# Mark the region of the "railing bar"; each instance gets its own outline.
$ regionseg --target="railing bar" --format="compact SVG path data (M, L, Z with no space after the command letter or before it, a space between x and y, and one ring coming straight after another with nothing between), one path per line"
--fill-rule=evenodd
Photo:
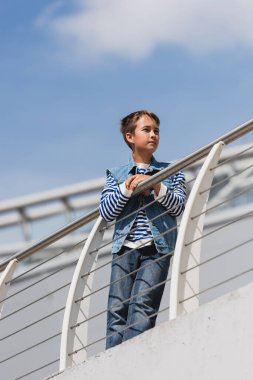
M118 261L119 259L129 254L135 250L135 248L134 248L129 251L125 253L119 257L116 258L104 264L103 264L96 268L88 272L84 273L81 277L82 278L89 275L102 268L110 264L110 263ZM160 234L154 238L154 237L149 241L153 241L158 238L176 229L181 225L179 224L176 225L176 226ZM139 248L145 246L146 243L145 242L141 244L140 244Z
M99 231L101 232L106 230L112 227L117 223L120 222L133 215L136 214L136 211L134 211L121 218L116 221L114 221L108 226L104 227ZM158 201L158 200L163 198L164 196L165 195L161 196L138 208L138 211L140 211L144 210L150 206L151 206Z
M196 175L195 177L194 177L186 182L186 185L189 185L190 183L195 181L197 177Z
M68 282L68 283L52 291L28 304L16 310L1 318L1 320L3 320L21 311L30 306L31 306L36 303L44 299L50 295L51 295L63 289L71 284L71 282Z
M23 379L23 378L36 372L47 367L60 361L60 358L57 359L40 367L25 374L15 379L16 380L18 380ZM58 375L60 372L57 373L57 374Z
M114 242L129 234L129 231L128 233L122 234L120 236L101 246L99 248L92 251L88 254L92 254L97 252L101 249ZM164 212L155 217L151 219L150 218L150 223L151 222L160 217L168 213L168 211L164 211ZM176 229L181 225L179 224L177 224L177 225L171 228L164 233L168 233ZM134 228L130 231L135 231L138 227ZM138 247L141 247L146 244L145 242ZM156 238L162 236L162 234L161 234L156 237ZM148 241L153 241L154 239L155 238L151 239ZM88 275L90 273L89 271ZM84 274L83 276L85 276Z
M33 267L25 271L19 275L14 277L9 281L8 281L4 284L8 285L7 284L15 282L16 280L28 273L32 271L46 263L52 260L61 255L64 251L62 251L60 252L54 256L49 258L46 260L42 262L41 262Z
M112 282L107 284L84 296L74 301L76 303L83 301L84 299L89 297L105 289L111 285L121 281L125 278L126 278L138 272L141 268L140 268L138 268L133 271L127 274ZM172 256L174 252L174 250L170 252L161 256L153 261L146 264L142 267L143 268L149 267L151 265L159 261L168 256ZM122 255L121 257L123 257Z
M178 302L181 303L188 301L190 299L200 295L204 293L221 285L223 285L228 282L242 276L243 275L248 273L252 271L253 269L253 267L249 269L240 273L225 280L221 282L203 290L197 293L192 296L188 297L185 299L181 301Z
M235 173L230 176L225 178L214 184L208 188L198 193L201 195L210 190L216 187L232 178L244 172L250 168L253 167L253 164L250 165L242 170Z
M20 329L13 332L4 337L0 338L0 341L2 341L18 333L23 331L28 328L40 322L41 322L46 319L64 310L65 308L65 306L61 308L41 318L40 319L29 324Z
M102 341L108 337L110 337L123 332L139 323L140 322L136 322L127 326L123 329L121 331L117 331L112 333L97 340L72 352L67 355L70 356L71 356L93 345ZM168 306L156 312L151 315L146 317L146 319L149 319L168 310L170 307Z
M244 194L253 189L253 186L251 186L246 189L243 190L238 193L237 193L231 197L213 206L208 208L204 211L198 214L191 217L191 220L193 220L202 215L230 201L239 197Z
M4 359L0 361L0 365L1 364L24 353L32 349L37 347L38 346L59 336L63 333L61 332L58 333L33 345L27 348L12 355L11 356Z
M190 271L206 264L234 250L243 246L244 245L248 244L253 241L253 238L252 238L231 248L220 253L204 261L199 264L192 267L182 272L181 271L181 276L182 275Z
M79 245L85 242L88 238L87 237L81 240L81 241L77 243L73 246L67 249L64 249L54 256L49 258L46 260L29 269L17 276L12 278L13 279L9 281L5 283L7 284L12 283L24 275L30 272L48 262L52 260L66 252L70 252L74 249Z
M142 295L172 280L169 278L149 288L142 291L137 294L133 295L126 299L117 303L116 306L118 306L126 303L138 296L141 295ZM82 324L103 314L109 310L108 308L100 312L70 327L72 329L73 329L80 326Z
M219 167L225 165L223 164L227 164L227 163L232 161L237 158L244 153L252 149L253 147L253 145L245 149L238 153L237 153L233 156L228 158L223 161L222 161L216 165L217 166L211 168L210 170L214 170Z
M185 244L186 247L208 236L213 234L213 233L217 232L222 229L227 227L228 226L241 220L248 217L249 216L253 213L253 210L249 212L241 215L241 216L229 222L224 224L225 225L220 226L217 228L209 232L204 234L198 238L197 238L190 242Z
M68 264L68 266L63 266L56 270L56 271L49 274L37 281L27 286L12 294L6 297L5 299L1 300L0 299L0 303L5 301L11 298L36 285L41 282L42 282L52 276L65 269L68 269L69 267L70 266L76 263L77 263L78 259L76 259Z
M103 248L120 239L123 237L128 235L130 233L128 232L124 234L122 234L118 237L102 245L98 248L95 249L88 254L91 254L96 253ZM160 214L149 220L151 222L157 219L166 214L168 214L168 210L165 210L164 212ZM131 231L133 232L139 228L139 226L134 228ZM136 214L136 211L132 213L126 216L128 217L133 214ZM142 207L138 209L138 213L142 208ZM143 225L145 225L144 222ZM102 232L102 230L99 231ZM110 226L111 228L111 225Z

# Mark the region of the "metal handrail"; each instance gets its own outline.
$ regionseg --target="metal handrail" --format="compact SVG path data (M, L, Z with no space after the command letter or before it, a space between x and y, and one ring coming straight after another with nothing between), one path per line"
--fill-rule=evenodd
M206 156L214 145L222 140L226 144L228 144L243 136L253 130L253 119L252 119L210 143L202 148L171 165L148 179L139 185L133 193L132 196L134 196L153 186L163 180ZM92 211L67 225L59 230L36 243L12 256L12 257L0 263L0 271L4 271L10 260L17 259L19 262L53 243L61 238L96 219L99 215L99 208L97 208Z

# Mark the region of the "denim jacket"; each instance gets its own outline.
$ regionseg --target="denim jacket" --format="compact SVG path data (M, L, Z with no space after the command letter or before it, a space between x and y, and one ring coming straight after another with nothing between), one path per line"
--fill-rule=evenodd
M176 221L176 217L167 212L165 207L163 206L157 201L145 209L154 241L157 251L164 254L174 250L177 236ZM145 196L141 194L131 197L120 214L116 219L115 232L114 230L113 240L118 239L113 242L112 253L116 253L120 251L124 243L125 238L131 229L141 204L145 205L154 200L154 192L151 192L149 196ZM119 185L124 182L129 177L136 173L136 164L131 156L127 165L108 169L108 170L113 176ZM149 175L153 175L169 166L171 164L157 161L152 157L151 163L145 174ZM163 183L169 189L173 190L172 184L173 180L173 175L164 180ZM174 229L166 234L166 231L172 229ZM133 215L127 216L133 212Z

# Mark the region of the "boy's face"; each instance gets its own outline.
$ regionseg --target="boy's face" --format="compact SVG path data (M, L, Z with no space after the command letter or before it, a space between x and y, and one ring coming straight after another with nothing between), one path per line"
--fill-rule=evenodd
M156 150L159 144L159 127L153 119L146 115L144 115L136 122L136 127L133 133L126 133L126 137L129 143L133 144L133 151L145 151L153 154Z

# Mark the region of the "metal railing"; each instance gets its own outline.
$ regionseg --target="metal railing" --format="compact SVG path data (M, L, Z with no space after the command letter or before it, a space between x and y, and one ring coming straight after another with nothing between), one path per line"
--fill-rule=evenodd
M112 262L104 252L110 252L112 223L108 225L98 216L100 212L96 209L91 212L1 263L0 268L3 273L0 285L0 306L4 308L2 312L0 346L1 353L0 365L1 373L6 374L5 379L19 379L23 378L34 379L41 378L55 371L60 361L60 369L85 361L88 356L104 349L105 334L106 302L109 284L108 280L110 267ZM208 227L208 217L205 223L203 219L206 213L210 214L225 204L252 191L252 184L245 182L243 188L231 197L210 206L206 205L209 192L224 184L220 181L212 182L213 174L222 171L223 166L229 163L221 159L220 164L217 157L209 162L204 171L210 183L206 186L199 174L194 182L192 195L195 191L195 200L190 213L186 210L182 219L179 223L179 237L175 251L167 254L173 256L173 269L167 280L155 286L167 284L157 320L170 311L170 319L183 312L187 312L214 297L217 288L231 289L227 286L242 277L247 278L251 275L253 264L242 266L234 273L221 273L221 278L206 275L213 263L226 258L236 261L236 256L252 244L252 236L246 236L246 227L238 241L230 241L230 245L223 247L220 240L218 246L211 239L212 235L219 236L230 229L245 223L252 217L253 210L247 210L234 217L232 209L229 222L222 223L217 227ZM221 143L228 144L253 130L252 120L187 157L175 163L146 181L134 192L133 196L209 155L215 145L221 147ZM89 237L84 237L67 251L62 249L51 257L23 271L21 263L32 255L41 252L46 248L95 219L97 220ZM189 234L180 237L183 224L189 227L191 222L192 236L188 241ZM237 177L250 171L252 164L237 171ZM202 209L196 209L199 199L204 197ZM196 220L200 221L197 227L201 234L193 235L196 228ZM203 239L203 244L200 257L200 243ZM246 153L242 151L237 153L238 157ZM169 295L170 282L173 292ZM129 303L130 298L121 302ZM182 245L177 255L179 243ZM199 181L201 186L194 186Z

